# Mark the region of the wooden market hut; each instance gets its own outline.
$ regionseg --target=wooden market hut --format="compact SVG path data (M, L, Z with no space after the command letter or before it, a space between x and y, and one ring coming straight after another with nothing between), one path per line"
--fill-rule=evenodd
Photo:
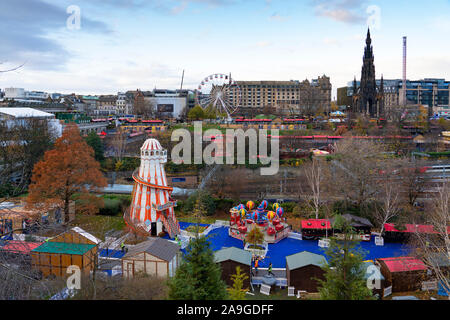
M303 290L311 293L314 292L318 292L318 281L315 279L320 279L324 280L324 271L321 267L327 262L324 256L309 252L303 251L286 257L286 270L288 286L295 287L295 290Z
M163 238L150 238L150 239L134 246L127 247L128 251L122 258L122 273L124 278L130 278L139 273L144 273L150 275L155 275L159 277L171 277L175 275L175 273L181 262L181 254L180 247L176 244Z
M413 257L396 257L392 258L387 258L377 259L381 272L384 277L386 282L385 285L387 287L392 286L392 292L405 292L419 290L423 281L426 281L428 278L426 265L420 260Z
M428 237L432 241L437 238L439 238L439 233L434 229L433 225L406 224L401 228L392 223L386 223L384 226L384 232L383 237L386 242L397 242L404 243L411 239L411 235L418 234ZM450 234L450 225L447 229L447 233Z
M100 240L78 227L75 227L55 237L48 240L38 247L31 251L32 267L41 272L44 277L51 275L60 276L66 276L67 266L76 265L84 272L89 272L96 268L97 262L97 253Z
M308 220L303 220L301 223L301 230L303 238L309 240L313 240L332 235L332 230L330 220L326 219L310 219Z
M348 222L350 226L354 229L356 233L361 234L371 234L371 228L373 228L373 225L368 219L350 214L345 214L341 216L344 219ZM337 218L333 217L330 220L332 225L334 225L335 219ZM340 234L341 230L334 228L334 232Z
M236 269L239 265L241 272L249 276L243 283L243 288L249 288L250 286L251 267L252 261L252 256L251 252L235 247L228 247L215 252L215 259L216 263L220 264L222 272L222 279L228 286L232 286L233 282L231 278L232 275L236 274Z

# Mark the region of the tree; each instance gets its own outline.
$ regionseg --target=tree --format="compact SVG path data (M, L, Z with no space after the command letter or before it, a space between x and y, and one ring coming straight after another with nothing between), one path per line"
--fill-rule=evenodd
M35 165L27 199L27 203L29 207L45 208L50 208L56 205L63 205L67 223L69 217L69 201L80 196L89 197L93 197L92 193L107 185L106 180L101 173L99 164L94 158L94 150L90 148L80 134L77 126L71 124L66 127L61 137L56 140L54 148L48 151L44 154L44 158ZM98 209L90 211L90 213L97 213Z
M196 200L192 214L196 221L196 227L195 232L197 236L198 237L200 229L200 225L203 221L204 218L207 213L207 210L204 203L201 198L203 196L199 195Z
M125 152L127 143L127 133L121 130L117 130L111 142L115 152L115 154L119 161L121 161Z
M197 105L188 112L188 119L191 120L201 120L205 118L205 112L202 108L201 106Z
M422 161L410 160L405 160L405 164L402 173L403 188L405 192L406 196L406 201L410 206L414 206L418 198L422 196L425 192L427 186L431 179L425 175L425 170L423 169L425 165Z
M213 119L213 120L217 118L218 114L217 110L210 104L204 111L204 118L207 119Z
M0 191L5 196L16 196L24 192L29 185L34 165L42 158L45 152L50 149L56 137L53 131L49 130L49 126L46 120L31 118L16 123L12 126L8 121L0 121L0 135L2 142L0 145L0 186L7 187Z
M367 208L367 204L373 199L377 192L376 185L376 180L378 176L380 161L383 157L383 147L373 142L360 139L346 139L337 144L336 149L336 160L331 161L335 170L333 170L335 183L333 185L336 192L355 202L361 213L365 212Z
M380 172L381 177L379 183L379 190L377 194L377 198L378 202L376 208L374 216L377 221L381 227L380 233L382 234L384 230L384 225L393 218L397 216L401 209L400 206L400 200L401 184L399 181L399 176L395 174L395 171L392 165L394 161L386 161L386 165L381 173Z
M263 243L264 239L264 235L261 231L257 226L253 225L252 229L249 231L246 237L246 242L247 242L255 246L258 244L259 244Z
M187 200L183 208L184 212L194 212L194 217L200 218L198 217L210 216L214 214L216 209L215 203L212 197L207 191L199 190L191 195ZM199 212L195 212L198 201L200 202L200 206L197 207L201 210ZM200 213L200 216L196 216L197 213Z
M305 174L308 185L312 192L308 195L309 200L310 200L309 204L312 203L312 207L315 213L316 220L319 216L320 203L321 197L321 187L324 176L322 172L322 166L319 159L313 158L311 165L305 167Z
M150 119L154 117L156 113L156 106L154 102L155 101L149 100L151 99L146 98L143 92L139 90L137 90L135 95L134 102L134 112L136 115L141 117L145 119Z
M186 254L180 266L177 270L175 276L168 281L169 291L169 299L180 300L222 300L227 298L226 286L221 277L221 270L219 265L214 262L214 255L210 246L209 240L205 237L196 237L191 240L186 250Z
M435 279L441 283L443 288L450 297L450 272L448 269L448 263L450 260L450 236L449 232L450 220L450 182L447 178L442 184L437 187L437 191L432 202L432 208L428 211L427 218L427 224L432 225L437 234L431 236L424 234L416 233L414 238L417 249L416 254L427 266L433 273Z
M238 265L236 268L236 274L232 275L231 278L233 282L233 286L231 288L227 288L229 295L231 300L244 300L245 298L246 293L248 290L248 288L243 288L244 282L248 277L245 273L241 273L241 269Z
M363 265L363 255L358 247L359 241L351 240L351 236L355 233L345 219L336 219L341 222L335 227L343 231L344 238L341 242L335 238L331 238L330 245L326 251L328 263L321 268L325 271L325 280L319 280L320 285L319 292L322 300L364 300L372 297L372 293L368 287L364 276L365 272Z
M100 161L104 160L105 159L104 154L104 146L102 141L96 132L90 132L86 138L86 141L89 146L94 150L95 154L95 160Z

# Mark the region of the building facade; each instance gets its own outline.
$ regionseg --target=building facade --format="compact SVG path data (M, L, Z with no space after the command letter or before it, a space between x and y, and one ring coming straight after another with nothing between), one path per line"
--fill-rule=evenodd
M116 106L117 114L120 115L129 115L133 114L133 110L134 94L130 92L122 93L124 92L119 92L117 95Z
M430 114L443 114L450 112L450 81L446 81L445 79L433 78L424 78L426 79L414 80L407 80L406 89L407 105L417 107L421 105L429 108L431 106ZM390 79L392 80L383 79L384 95L384 107L393 107L400 106L400 98L402 95L403 80L399 79ZM349 82L346 88L345 86L347 97L352 97L354 91L353 82ZM357 90L361 86L361 82L357 80L356 85ZM375 81L378 87L381 83L381 78ZM342 101L347 101L343 99Z
M113 95L104 95L99 97L96 112L97 115L102 115L106 116L111 115L116 115L118 114L117 105L116 107L117 96Z
M330 78L325 75L311 81L305 80L301 82L297 80L285 81L236 81L239 89L231 87L231 98L233 104L238 106L242 109L256 109L261 111L268 110L273 110L278 113L286 115L309 114L319 111L325 112L329 112L331 105L331 85Z

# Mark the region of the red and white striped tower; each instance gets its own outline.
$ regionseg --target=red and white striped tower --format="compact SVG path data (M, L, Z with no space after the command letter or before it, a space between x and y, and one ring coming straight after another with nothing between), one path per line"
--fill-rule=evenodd
M163 226L169 234L171 238L175 237L180 231L178 222L175 216L174 208L177 202L171 199L171 195L173 188L168 186L164 166L167 161L167 150L163 149L158 140L154 139L147 139L141 148L141 160L140 167L133 173L134 185L131 205L128 213L129 217L128 224L133 224L129 227L136 227L141 230L143 229L151 235L156 236L163 230Z

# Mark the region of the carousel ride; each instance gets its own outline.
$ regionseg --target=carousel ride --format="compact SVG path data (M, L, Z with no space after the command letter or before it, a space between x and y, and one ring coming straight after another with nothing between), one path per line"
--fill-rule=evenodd
M230 224L229 235L232 237L243 240L245 239L246 235L252 228L256 227L260 229L264 236L264 241L268 243L275 243L287 237L289 232L291 231L291 227L286 223L286 219L284 216L284 209L277 203L275 203L269 207L269 203L264 199L259 206L255 208L255 204L253 201L249 201L245 204L240 204L230 210Z

